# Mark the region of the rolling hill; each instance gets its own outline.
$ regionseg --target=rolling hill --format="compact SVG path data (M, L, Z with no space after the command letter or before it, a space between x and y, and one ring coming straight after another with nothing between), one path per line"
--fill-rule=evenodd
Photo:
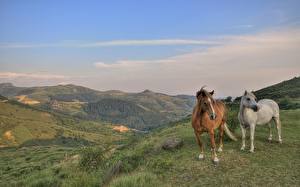
M286 97L293 98L297 99L300 98L300 77L294 77L294 78L282 82L256 91L254 92L258 99L266 98L275 99L273 100L281 99Z
M0 84L0 94L9 98L17 100L26 104L30 104L42 109L61 113L90 120L98 120L121 124L141 130L148 130L170 122L178 120L190 113L195 102L194 97L184 95L172 96L153 92L148 90L138 93L128 93L116 90L106 91L99 91L71 84L67 85L36 87L31 87L27 88L23 87L17 87L9 83Z
M286 80L277 84L266 87L259 90L255 91L254 92L258 100L266 98L275 100L279 105L281 109L295 109L300 108L300 77L295 77L289 80ZM234 102L239 102L240 98L241 97L237 97Z
M2 95L0 98L0 147L43 145L51 146L56 145L69 146L92 145L101 143L102 147L107 144L110 145L114 142L122 139L122 135L114 131L109 123L102 123L91 121L87 121L67 116L35 109L36 108L13 101L7 100Z

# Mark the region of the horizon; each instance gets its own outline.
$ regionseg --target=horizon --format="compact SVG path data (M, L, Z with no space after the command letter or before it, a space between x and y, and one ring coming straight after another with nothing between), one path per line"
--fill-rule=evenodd
M133 92L128 92L121 90L102 90L90 88L82 85L74 84L56 84L58 85L42 86L23 86L26 88L44 87L62 86L77 86L86 88L101 92L105 92L114 91L122 92L130 94L135 94L142 93L146 91L149 91L154 93L167 95L172 96L186 95L187 96L193 96L196 94L169 94L148 89L147 88L141 91ZM300 76L296 76L286 80L283 80L274 84L263 87L256 90L246 90L247 91L254 92L265 88L271 86L273 86L280 83L291 80L297 78L299 78ZM230 96L234 99L243 95L243 94L245 90L243 90L243 93L240 93L242 94L236 96L226 95L217 97L217 99L223 99ZM20 87L22 86L18 86L10 82L0 82L0 86L2 84L9 84L16 87Z
M135 93L148 89L153 91L170 95L193 95L202 85L207 85L207 89L215 90L217 97L234 96L240 96L244 90L257 90L296 77L300 76L300 22L299 1L268 1L234 2L228 3L220 2L175 1L171 3L158 1L144 2L138 2L130 0L121 2L116 1L104 2L91 1L87 2L81 1L74 2L70 1L13 1L0 1L0 83L9 82L17 86L31 87L36 86L51 86L61 84L71 84L78 85L101 91L114 90Z

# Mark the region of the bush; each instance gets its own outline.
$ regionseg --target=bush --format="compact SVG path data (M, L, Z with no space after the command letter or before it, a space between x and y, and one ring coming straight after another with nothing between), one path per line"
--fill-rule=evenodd
M173 167L174 164L173 164L172 160L168 160L167 158L161 159L163 158L159 158L149 163L149 166L153 169L154 173L158 174L162 174L166 171Z
M284 97L284 98L280 100L278 104L281 110L282 109L286 110L291 109L295 109L300 108L300 103L293 102L293 100L292 99L288 97Z
M81 152L81 156L79 164L80 167L86 170L94 170L99 168L103 165L104 161L104 151L103 149L98 147L99 148L93 147L85 147L87 148L83 148Z
M238 116L239 108L235 106L230 106L232 107L228 107L227 116L227 121L228 127L233 133L237 128L238 126L239 128L239 123Z

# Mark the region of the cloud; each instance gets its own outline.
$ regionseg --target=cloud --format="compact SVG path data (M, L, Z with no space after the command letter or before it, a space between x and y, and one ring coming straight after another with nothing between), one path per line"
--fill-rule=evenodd
M40 73L26 73L6 72L0 72L0 82L11 82L19 86L23 86L24 85L29 86L33 86L52 85L58 84L60 83L68 80L72 77L67 76L54 74Z
M143 68L147 66L151 66L156 65L165 64L174 62L174 60L170 59L163 59L161 60L133 60L120 60L114 63L110 63L110 64L102 62L95 62L94 65L96 68L103 69L119 69L130 68L131 70L139 68Z
M252 28L255 26L251 24L243 24L239 25L235 25L229 28L232 29L247 29Z
M220 41L206 40L198 40L192 39L194 40L182 39L149 39L147 40L115 40L109 41L87 42L66 42L38 44L22 43L0 43L0 48L6 49L13 48L42 48L55 47L76 48L85 48L106 47L127 46L156 46L177 45L206 45L204 46L211 45L218 45L222 43Z
M7 79L24 78L30 78L47 79L62 79L66 78L66 76L60 75L49 74L29 73L23 73L7 72L0 72L0 78L3 79Z
M215 89L219 96L224 96L229 95L236 96L241 94L244 89L255 90L299 75L300 71L300 65L299 61L300 57L300 29L293 29L277 32L265 32L253 35L235 36L230 36L226 37L227 43L219 46L213 46L205 50L191 52L182 55L178 55L167 58L152 60L132 60L118 61L112 64L107 64L103 62L93 63L100 73L97 83L103 89L120 89L128 91L135 91L147 88L162 92L175 94L182 93L192 94L203 85L208 85L211 89Z
M300 29L294 28L293 29L277 31L267 31L250 35L222 36L223 45L212 45L204 49L191 51L184 54L171 56L167 58L140 60L133 60L127 59L119 60L113 63L107 63L101 60L93 63L93 68L89 74L82 72L81 76L67 76L48 73L32 73L0 72L0 82L12 82L20 86L54 85L61 83L70 83L82 85L96 89L103 90L115 89L132 92L140 91L147 89L170 94L194 94L202 85L207 85L209 89L215 89L217 96L237 96L243 93L244 89L251 90L255 90L299 75L300 71Z

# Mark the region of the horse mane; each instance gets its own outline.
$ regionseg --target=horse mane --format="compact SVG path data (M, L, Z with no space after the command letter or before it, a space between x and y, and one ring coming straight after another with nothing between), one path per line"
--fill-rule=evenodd
M253 91L249 92L246 91L246 94L252 97L256 100L257 100L257 98L254 94Z
M197 99L200 95L208 97L213 101L215 101L211 94L206 90L204 88L207 86L202 86L200 90L196 93L196 95Z

